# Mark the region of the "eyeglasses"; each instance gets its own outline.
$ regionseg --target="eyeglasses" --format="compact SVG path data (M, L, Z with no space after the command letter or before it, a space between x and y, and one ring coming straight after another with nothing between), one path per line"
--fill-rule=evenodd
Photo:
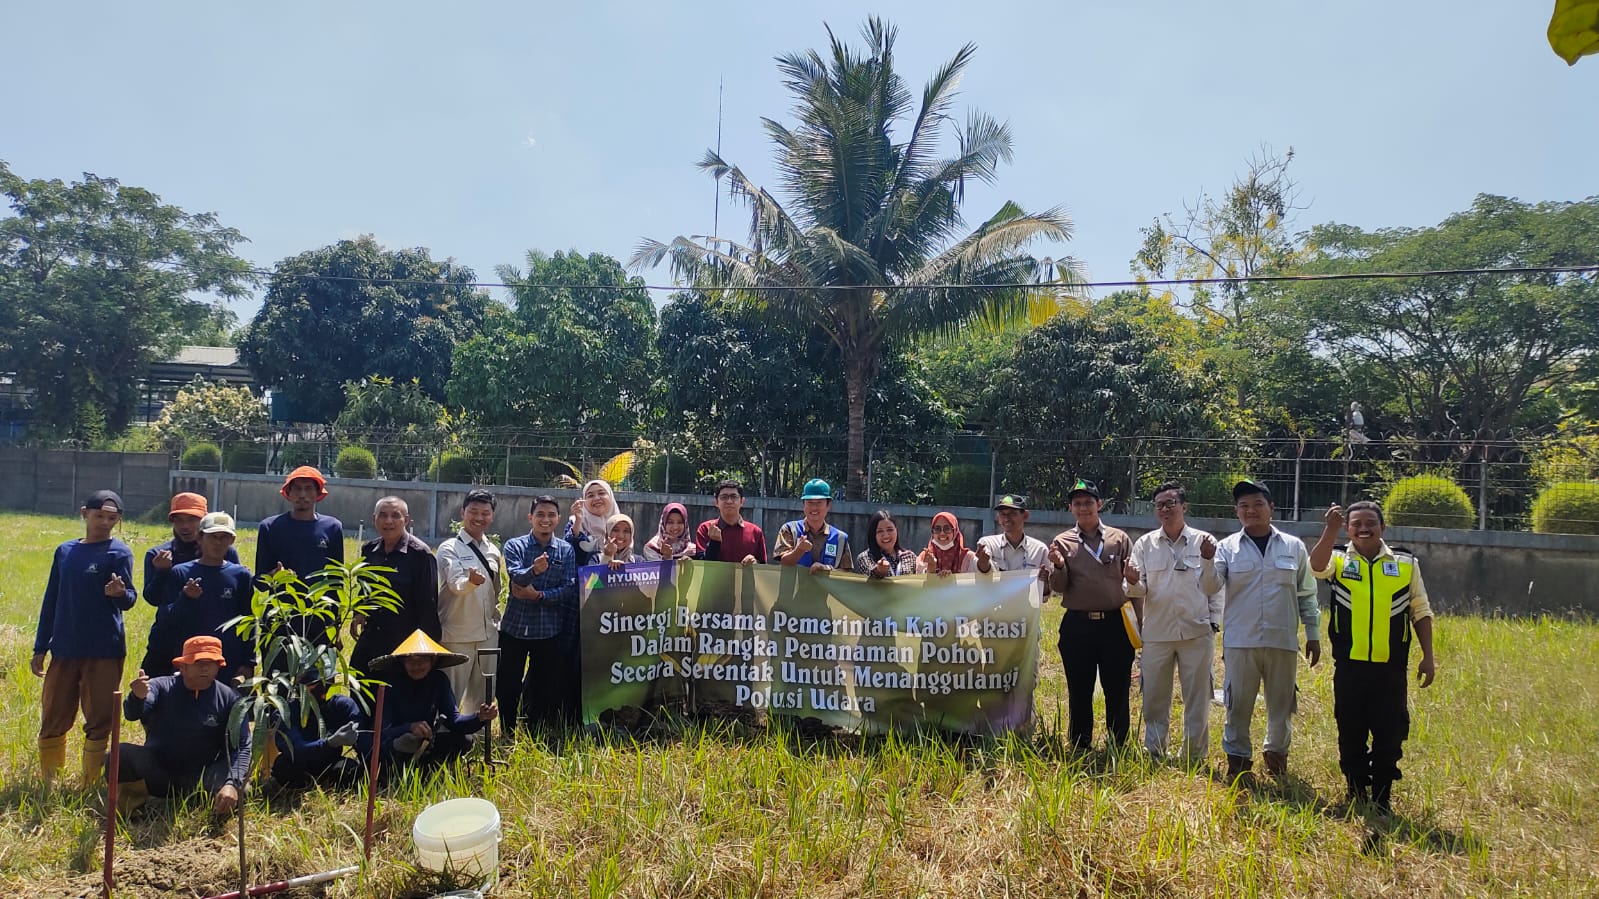
M717 502L736 501L742 497L738 494L723 494L715 497Z
M933 533L954 533L955 528L945 525L938 525L940 526L935 526L931 529Z
M1177 507L1183 504L1178 500L1166 500L1164 501L1157 501L1154 505L1156 509L1168 509Z

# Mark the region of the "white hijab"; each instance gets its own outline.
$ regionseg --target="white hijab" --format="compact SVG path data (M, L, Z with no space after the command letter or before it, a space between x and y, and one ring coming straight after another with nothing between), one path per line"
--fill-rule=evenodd
M577 519L577 530L586 538L579 542L584 551L592 553L602 550L608 538L608 519L620 512L614 493L610 485L605 480L595 479L584 484L582 492L585 497L591 486L598 485L603 489L607 499L607 509L601 513L596 514L590 511L586 500L582 500L579 505Z

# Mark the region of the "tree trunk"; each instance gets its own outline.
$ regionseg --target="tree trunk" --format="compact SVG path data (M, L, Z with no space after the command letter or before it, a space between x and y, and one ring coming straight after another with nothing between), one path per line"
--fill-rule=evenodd
M862 359L845 359L848 419L846 500L863 500L865 493L865 457L866 397L870 382L869 361Z

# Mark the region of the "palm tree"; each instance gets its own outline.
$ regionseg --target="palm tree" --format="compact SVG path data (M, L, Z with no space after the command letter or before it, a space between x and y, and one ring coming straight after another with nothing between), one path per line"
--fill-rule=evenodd
M703 289L725 288L765 312L821 328L841 349L848 407L848 498L863 496L867 398L887 344L950 333L978 321L1010 322L1038 308L1040 290L1015 287L1055 277L1055 263L1019 252L1035 240L1066 240L1071 223L1060 208L1030 215L1009 201L968 235L959 211L968 181L992 182L998 164L1013 158L1009 127L981 113L970 112L951 156L939 155L960 76L976 51L970 43L936 71L921 92L920 105L892 65L896 28L874 17L864 25L865 55L842 43L829 29L831 61L814 52L779 57L778 66L796 100L797 127L762 119L775 146L778 172L789 199L786 206L714 152L707 152L699 167L727 183L731 195L751 209L750 240L744 244L711 235L642 242L630 265L638 269L669 262L674 273ZM895 128L906 127L904 141L895 141Z

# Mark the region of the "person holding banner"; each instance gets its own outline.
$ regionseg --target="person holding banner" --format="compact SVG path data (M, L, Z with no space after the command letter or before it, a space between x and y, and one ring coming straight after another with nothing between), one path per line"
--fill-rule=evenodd
M873 513L868 523L870 538L868 548L858 555L855 565L856 572L865 573L868 578L885 578L918 573L918 556L911 550L902 548L899 541L897 525L889 511L881 509Z
M626 564L638 560L633 551L634 535L634 523L629 515L618 513L609 517L606 526L606 540L600 553L595 560L595 564L607 565L613 570L622 568Z
M853 571L853 559L850 553L848 533L828 523L826 519L832 503L831 486L824 480L816 477L805 484L801 496L804 512L802 519L784 524L778 534L772 554L777 557L780 565L807 567L814 573L839 569Z
M951 513L944 511L936 514L932 520L930 542L918 559L917 570L921 573L931 573L942 576L958 573L968 573L976 570L976 553L965 547L963 534L960 529L958 519Z
M506 715L504 727L508 730L521 726L561 724L570 710L576 664L577 598L575 549L554 532L561 519L559 503L551 495L533 497L528 515L530 533L506 540L504 556L511 584L510 595L500 623L501 660L497 688L498 705Z
M719 516L702 523L697 528L695 542L700 556L707 561L728 561L749 565L768 561L762 528L744 519L741 513L743 501L742 485L737 480L724 480L717 484L713 495Z
M666 505L661 514L657 534L648 541L643 548L642 556L644 561L666 561L695 558L698 554L696 544L689 531L686 507L680 503L673 502Z
M1213 569L1200 572L1205 590L1227 589L1223 625L1225 721L1222 746L1228 757L1228 781L1239 782L1252 768L1251 721L1257 694L1264 690L1267 718L1263 757L1267 775L1285 776L1291 739L1291 717L1297 705L1296 682L1300 624L1307 634L1303 652L1313 668L1320 659L1318 595L1308 551L1300 539L1271 525L1274 508L1268 486L1248 479L1234 485L1235 512L1244 528L1220 541Z
M1190 765L1202 763L1208 751L1214 644L1222 617L1223 597L1220 590L1206 590L1201 583L1201 571L1213 568L1218 545L1213 537L1186 524L1186 490L1180 483L1164 483L1152 495L1160 527L1141 536L1133 545L1131 561L1140 576L1124 589L1129 597L1144 597L1143 650L1141 663L1145 749L1154 757L1165 757L1169 729L1174 668L1181 683L1183 707L1183 760Z
M1130 564L1132 542L1125 532L1101 523L1102 498L1094 483L1078 479L1067 497L1077 525L1057 536L1050 547L1051 587L1062 595L1065 612L1060 628L1059 646L1067 683L1069 719L1068 734L1073 748L1083 752L1091 747L1093 732L1093 696L1096 677L1104 694L1108 744L1112 749L1125 744L1130 730L1130 689L1138 626L1142 621L1142 597L1128 599L1122 583L1137 584L1139 571ZM1130 605L1137 622L1129 620L1126 607Z
M1036 569L1047 588L1051 568L1048 544L1025 533L1025 526L1029 516L1024 497L1013 494L1004 494L994 506L996 519L1002 533L981 538L975 550L975 570L984 574L1000 571Z

